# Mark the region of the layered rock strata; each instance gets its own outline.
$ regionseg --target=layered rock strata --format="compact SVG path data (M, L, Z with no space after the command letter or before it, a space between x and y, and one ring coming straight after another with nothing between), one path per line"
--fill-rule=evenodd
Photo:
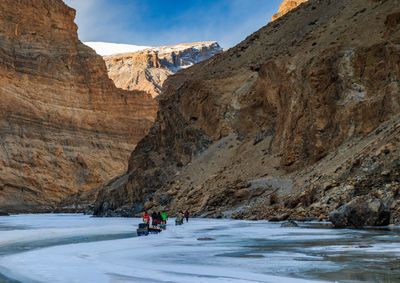
M117 89L107 75L107 70L103 59L91 49L80 42L77 36L77 27L74 22L75 11L67 6L60 0L1 0L0 6L0 210L11 212L45 211L54 209L59 201L74 193L82 192L101 185L106 180L125 171L127 166L127 158L137 143L148 131L154 119L157 107L155 102L149 94L140 91L130 92Z

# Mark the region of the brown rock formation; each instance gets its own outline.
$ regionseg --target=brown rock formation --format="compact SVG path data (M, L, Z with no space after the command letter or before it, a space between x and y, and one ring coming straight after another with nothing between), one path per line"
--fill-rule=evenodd
M111 177L126 170L126 159L137 142L146 134L154 119L156 108L155 102L148 94L141 92L128 92L117 89L108 77L104 61L91 49L81 43L77 36L77 28L74 22L75 11L66 6L61 0L1 0L0 5L0 93L1 97L0 110L0 210L13 212L47 210L52 209L62 199L69 195L98 186Z
M398 153L400 142L400 58L399 54L400 30L396 16L400 11L399 1L347 0L312 0L297 10L259 30L237 46L207 61L179 73L167 80L164 94L160 96L160 110L151 131L138 145L130 159L128 172L107 185L99 194L94 211L98 215L133 214L147 208L190 209L198 215L267 218L286 214L291 218L317 217L326 218L329 212L358 195L366 195L383 200L392 210L392 222L399 221L400 162Z
M161 93L162 86L167 77L182 69L186 68L200 62L208 59L217 54L222 52L222 49L217 42L199 42L159 47L131 53L120 54L109 56L104 56L109 76L114 82L117 87L127 90L136 90L145 91L155 97Z
M296 8L301 4L309 0L283 0L283 1L281 4L277 13L273 15L272 19L273 21L277 19L286 14L292 10Z

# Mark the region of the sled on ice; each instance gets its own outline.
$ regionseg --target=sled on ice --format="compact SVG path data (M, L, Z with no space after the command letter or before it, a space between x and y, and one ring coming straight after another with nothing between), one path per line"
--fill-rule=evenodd
M163 229L159 227L155 226L149 226L145 223L140 223L137 229L137 235L140 236L146 236L150 234L156 234L160 233Z

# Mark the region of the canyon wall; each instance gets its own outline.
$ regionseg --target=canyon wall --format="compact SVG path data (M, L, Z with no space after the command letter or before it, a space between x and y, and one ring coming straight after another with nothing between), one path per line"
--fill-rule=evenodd
M309 0L284 0L281 4L277 13L273 15L272 19L273 21L279 18L296 8L300 5Z
M222 49L217 42L209 41L211 42L199 42L157 47L131 53L118 54L104 57L110 78L113 80L117 87L127 90L136 90L148 92L154 97L158 96L161 92L163 84L167 77L181 70L208 59L217 54L221 53Z
M11 212L46 211L54 209L60 201L72 194L83 192L101 185L106 180L126 171L128 157L138 141L145 135L152 124L156 113L157 105L150 95L144 92L130 92L117 89L107 75L107 70L103 59L90 48L81 43L77 36L77 27L74 22L75 11L67 6L60 0L1 0L0 6L0 209Z
M169 209L172 213L181 209L189 209L195 214L201 216L281 219L314 217L326 220L328 213L358 195L376 196L392 208L392 222L399 222L398 210L400 183L399 137L400 133L400 1L350 0L311 0L251 35L234 48L170 77L166 82L163 94L159 97L160 107L156 121L148 134L138 145L131 155L127 172L109 183L100 191L95 206L95 215L134 215L145 209Z

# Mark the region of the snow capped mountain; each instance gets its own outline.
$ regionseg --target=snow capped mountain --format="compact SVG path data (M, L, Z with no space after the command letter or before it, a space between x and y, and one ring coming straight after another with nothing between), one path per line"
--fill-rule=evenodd
M127 44L112 43L102 42L85 42L83 43L95 50L98 55L105 56L137 52L147 49L158 53L160 57L165 57L173 53L180 54L179 62L175 62L182 68L187 67L204 60L204 57L210 58L209 57L221 52L222 50L218 43L215 41L203 41L205 42L180 43L176 45L162 46L157 47L143 46ZM211 53L204 54L204 49L210 49Z
M114 54L103 57L106 63L109 77L113 80L117 87L128 90L140 90L149 93L154 97L161 93L163 84L167 77L181 70L208 59L217 54L223 51L217 42L213 41L207 41L203 42L181 43L176 45L155 47L149 47L130 45L124 45L123 49L119 44L98 44L86 43L96 50L100 54ZM120 51L127 51L122 53Z
M152 47L146 46L141 46L126 44L111 43L101 42L84 42L84 44L90 47L96 51L96 53L102 56L117 54L135 52L145 49L148 49Z
M222 52L222 50L218 43L214 41L208 41L204 42L184 43L176 45L168 46L163 46L151 49L158 53L158 57L162 60L166 61L166 67L171 71L175 73L180 70L191 66L202 61L207 59L217 54Z

